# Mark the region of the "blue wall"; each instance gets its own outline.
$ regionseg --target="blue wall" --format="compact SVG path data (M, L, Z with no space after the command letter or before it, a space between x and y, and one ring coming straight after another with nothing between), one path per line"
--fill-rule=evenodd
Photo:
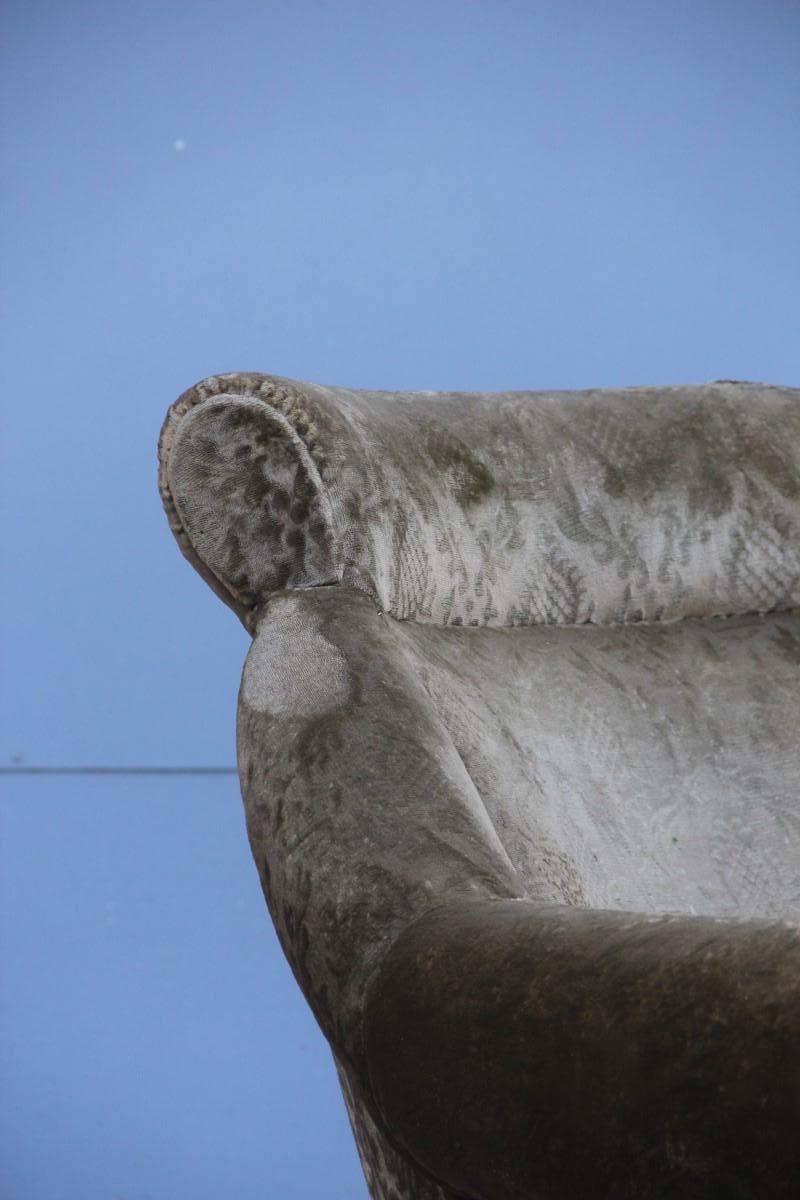
M179 557L161 512L155 485L155 441L165 408L180 391L205 374L246 368L357 387L490 389L604 386L737 378L800 383L797 281L800 276L800 8L791 0L476 1L188 3L27 3L6 4L0 78L3 169L2 487L3 531L1 766L232 766L237 681L248 638ZM366 1195L329 1057L279 954L248 855L235 776L1 776L0 1194L14 1199L343 1198Z

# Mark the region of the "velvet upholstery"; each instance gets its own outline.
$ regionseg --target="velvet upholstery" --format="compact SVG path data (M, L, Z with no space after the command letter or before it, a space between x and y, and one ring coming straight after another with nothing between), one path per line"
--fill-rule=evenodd
M203 380L173 404L161 433L159 486L182 551L254 634L239 699L238 756L251 847L282 946L335 1056L371 1193L378 1200L571 1200L575 1197L789 1197L800 1193L800 391L749 384L566 393L457 394L353 392L251 374Z

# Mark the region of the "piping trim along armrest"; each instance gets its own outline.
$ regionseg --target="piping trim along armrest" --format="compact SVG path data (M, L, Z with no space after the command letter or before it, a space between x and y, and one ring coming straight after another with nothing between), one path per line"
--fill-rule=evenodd
M253 633L259 605L275 591L338 582L341 573L336 561L334 519L330 497L320 475L326 464L317 430L292 385L264 377L238 375L213 377L184 393L168 412L159 443L159 486L172 531L184 555Z

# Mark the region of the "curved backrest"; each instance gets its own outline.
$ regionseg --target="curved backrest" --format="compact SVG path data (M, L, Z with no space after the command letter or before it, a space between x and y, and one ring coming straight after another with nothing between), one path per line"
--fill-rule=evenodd
M786 613L718 620L689 619L668 625L596 627L450 630L404 622L397 630L413 673L421 681L445 725L505 849L532 900L597 908L747 917L800 917L800 614Z

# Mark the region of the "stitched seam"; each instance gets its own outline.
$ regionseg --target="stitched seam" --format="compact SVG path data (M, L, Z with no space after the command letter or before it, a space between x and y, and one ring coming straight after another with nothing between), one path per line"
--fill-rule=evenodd
M763 617L775 615L788 616L800 616L800 607L793 604L783 608L778 606L766 609L742 609L698 615L690 613L666 619L657 616L651 620L623 620L601 621L588 620L577 622L541 622L516 620L501 624L486 622L474 625L466 625L458 621L420 622L413 616L408 617L400 616L388 609L385 614L396 622L432 625L436 627L470 630L481 629L499 629L503 630L533 628L553 630L564 629L594 628L599 629L666 627L679 625L684 622L695 622L699 623L730 620L748 617Z

